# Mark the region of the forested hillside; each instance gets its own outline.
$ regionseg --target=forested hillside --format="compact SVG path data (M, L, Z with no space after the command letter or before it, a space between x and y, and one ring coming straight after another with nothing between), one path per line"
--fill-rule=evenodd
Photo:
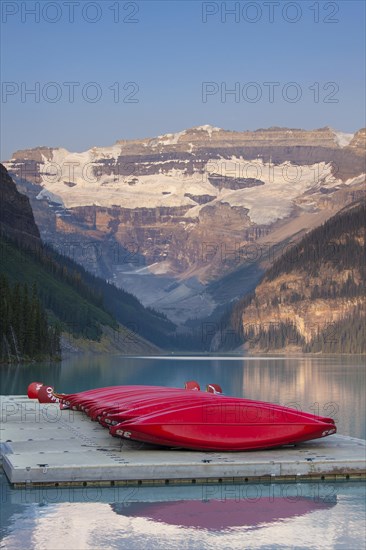
M11 285L9 281L5 276L1 274L0 279L0 332L1 336L0 345L0 360L9 362L36 359L59 359L61 354L60 342L61 330L61 324L57 322L49 326L47 313L39 298L35 282L30 289L27 283Z
M312 231L297 244L280 257L266 273L254 292L244 298L234 306L228 325L242 341L253 350L296 350L306 352L345 353L366 353L365 330L365 224L366 216L365 203L361 202L346 208L321 226Z
M73 337L96 341L100 339L105 327L115 330L118 337L120 329L143 337L154 342L158 346L168 345L175 326L160 314L143 306L135 297L88 273L82 267L71 260L59 254L40 240L38 230L27 198L19 193L4 167L0 165L0 192L1 196L0 219L0 274L2 278L2 307L7 313L1 326L1 361L16 357L27 358L57 356L59 345L56 341L60 331ZM25 341L27 331L33 336L33 322L29 317L26 304L31 294L39 319L38 335L42 334L43 342L37 341L37 346ZM49 346L47 332L54 341ZM145 349L141 340L141 352Z

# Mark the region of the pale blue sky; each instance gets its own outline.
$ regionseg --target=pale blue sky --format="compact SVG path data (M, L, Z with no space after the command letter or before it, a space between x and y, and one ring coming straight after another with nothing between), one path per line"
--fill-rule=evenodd
M71 2L13 2L2 0L2 35L1 42L2 110L1 159L7 160L15 150L39 145L60 146L79 151L95 146L111 145L117 140L153 136L208 123L227 129L242 130L276 126L318 128L328 125L346 132L352 132L365 125L365 3L361 1L317 2L245 2L155 1L127 2L112 0L97 2L74 2L74 22L70 22ZM202 100L205 83L210 81L212 93ZM269 99L269 82L275 82L273 102ZM32 88L36 89L36 96L25 93ZM237 95L224 92L236 87ZM93 102L96 93L101 94L100 100ZM236 7L236 14L224 13ZM74 102L69 101L74 87Z

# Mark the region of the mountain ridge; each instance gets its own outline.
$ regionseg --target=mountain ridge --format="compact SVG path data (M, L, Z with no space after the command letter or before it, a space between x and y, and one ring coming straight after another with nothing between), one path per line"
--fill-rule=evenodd
M125 139L117 139L112 146L93 146L88 149L76 152L76 154L82 154L88 151L104 151L108 154L114 153L113 147L118 146L128 149L132 146L145 147L141 151L144 155L147 149L159 146L170 146L174 149L176 145L183 144L192 140L205 143L206 147L210 141L214 144L222 139L225 144L230 136L235 141L245 143L249 141L260 142L261 145L268 146L272 140L281 137L280 143L289 143L293 146L305 144L309 145L315 141L317 145L321 144L328 147L341 148L349 146L359 148L358 140L364 139L365 129L363 128L353 133L349 133L334 129L328 126L310 130L277 126L252 130L233 130L225 129L206 124L185 129L176 132L163 134L153 137ZM70 154L70 150L58 146L52 147L44 145L22 150L15 151L12 158L23 158L25 152L29 151L47 154L53 150L64 150Z
M205 125L200 127L142 140L124 140L106 148L93 148L83 153L70 153L64 149L43 148L17 152L7 165L18 186L30 199L43 239L72 257L93 273L136 295L146 305L164 312L173 322L181 324L193 318L210 316L217 306L222 306L207 289L207 285L248 264L248 251L277 246L324 221L343 206L362 195L366 170L362 152L366 134L364 128L352 136L326 128L313 131L277 128L244 132L232 132ZM262 269L263 258L257 258L258 268Z

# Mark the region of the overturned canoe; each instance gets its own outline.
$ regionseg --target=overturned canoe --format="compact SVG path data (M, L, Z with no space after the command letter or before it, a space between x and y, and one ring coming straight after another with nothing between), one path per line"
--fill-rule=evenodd
M110 428L111 434L138 441L172 447L183 447L188 449L218 451L241 451L270 448L293 444L330 435L337 431L333 420L321 418L283 407L272 407L270 403L250 402L245 400L230 398L216 403L196 403L161 411L127 420Z

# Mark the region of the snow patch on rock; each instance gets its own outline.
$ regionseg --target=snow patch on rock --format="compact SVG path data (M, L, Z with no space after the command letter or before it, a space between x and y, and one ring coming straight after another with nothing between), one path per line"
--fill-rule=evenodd
M158 136L157 140L158 140L159 144L164 145L176 145L181 137L186 134L186 130L183 130L183 131L175 133L170 133Z
M357 184L364 183L366 178L366 174L364 173L357 176L349 179L344 182L344 184L348 186Z
M208 175L219 175L226 178L253 178L263 181L265 185L234 190L223 188L217 197L210 204L226 203L234 207L241 207L247 209L251 221L256 224L267 225L288 217L296 206L307 207L298 199L311 190L316 192L322 187L330 188L340 183L332 174L331 164L321 163L300 166L287 162L277 165L270 163L264 163L262 159L258 159L249 161L242 158L233 157L229 159L216 159L206 164L206 171ZM185 214L186 217L198 217L200 211L205 205L196 205Z
M61 197L58 195L46 189L43 189L36 197L37 200L44 200L58 204L63 207L65 207L64 203Z
M332 130L334 134L335 141L339 147L343 148L344 147L348 146L352 140L354 136L354 133L346 133L334 130Z

